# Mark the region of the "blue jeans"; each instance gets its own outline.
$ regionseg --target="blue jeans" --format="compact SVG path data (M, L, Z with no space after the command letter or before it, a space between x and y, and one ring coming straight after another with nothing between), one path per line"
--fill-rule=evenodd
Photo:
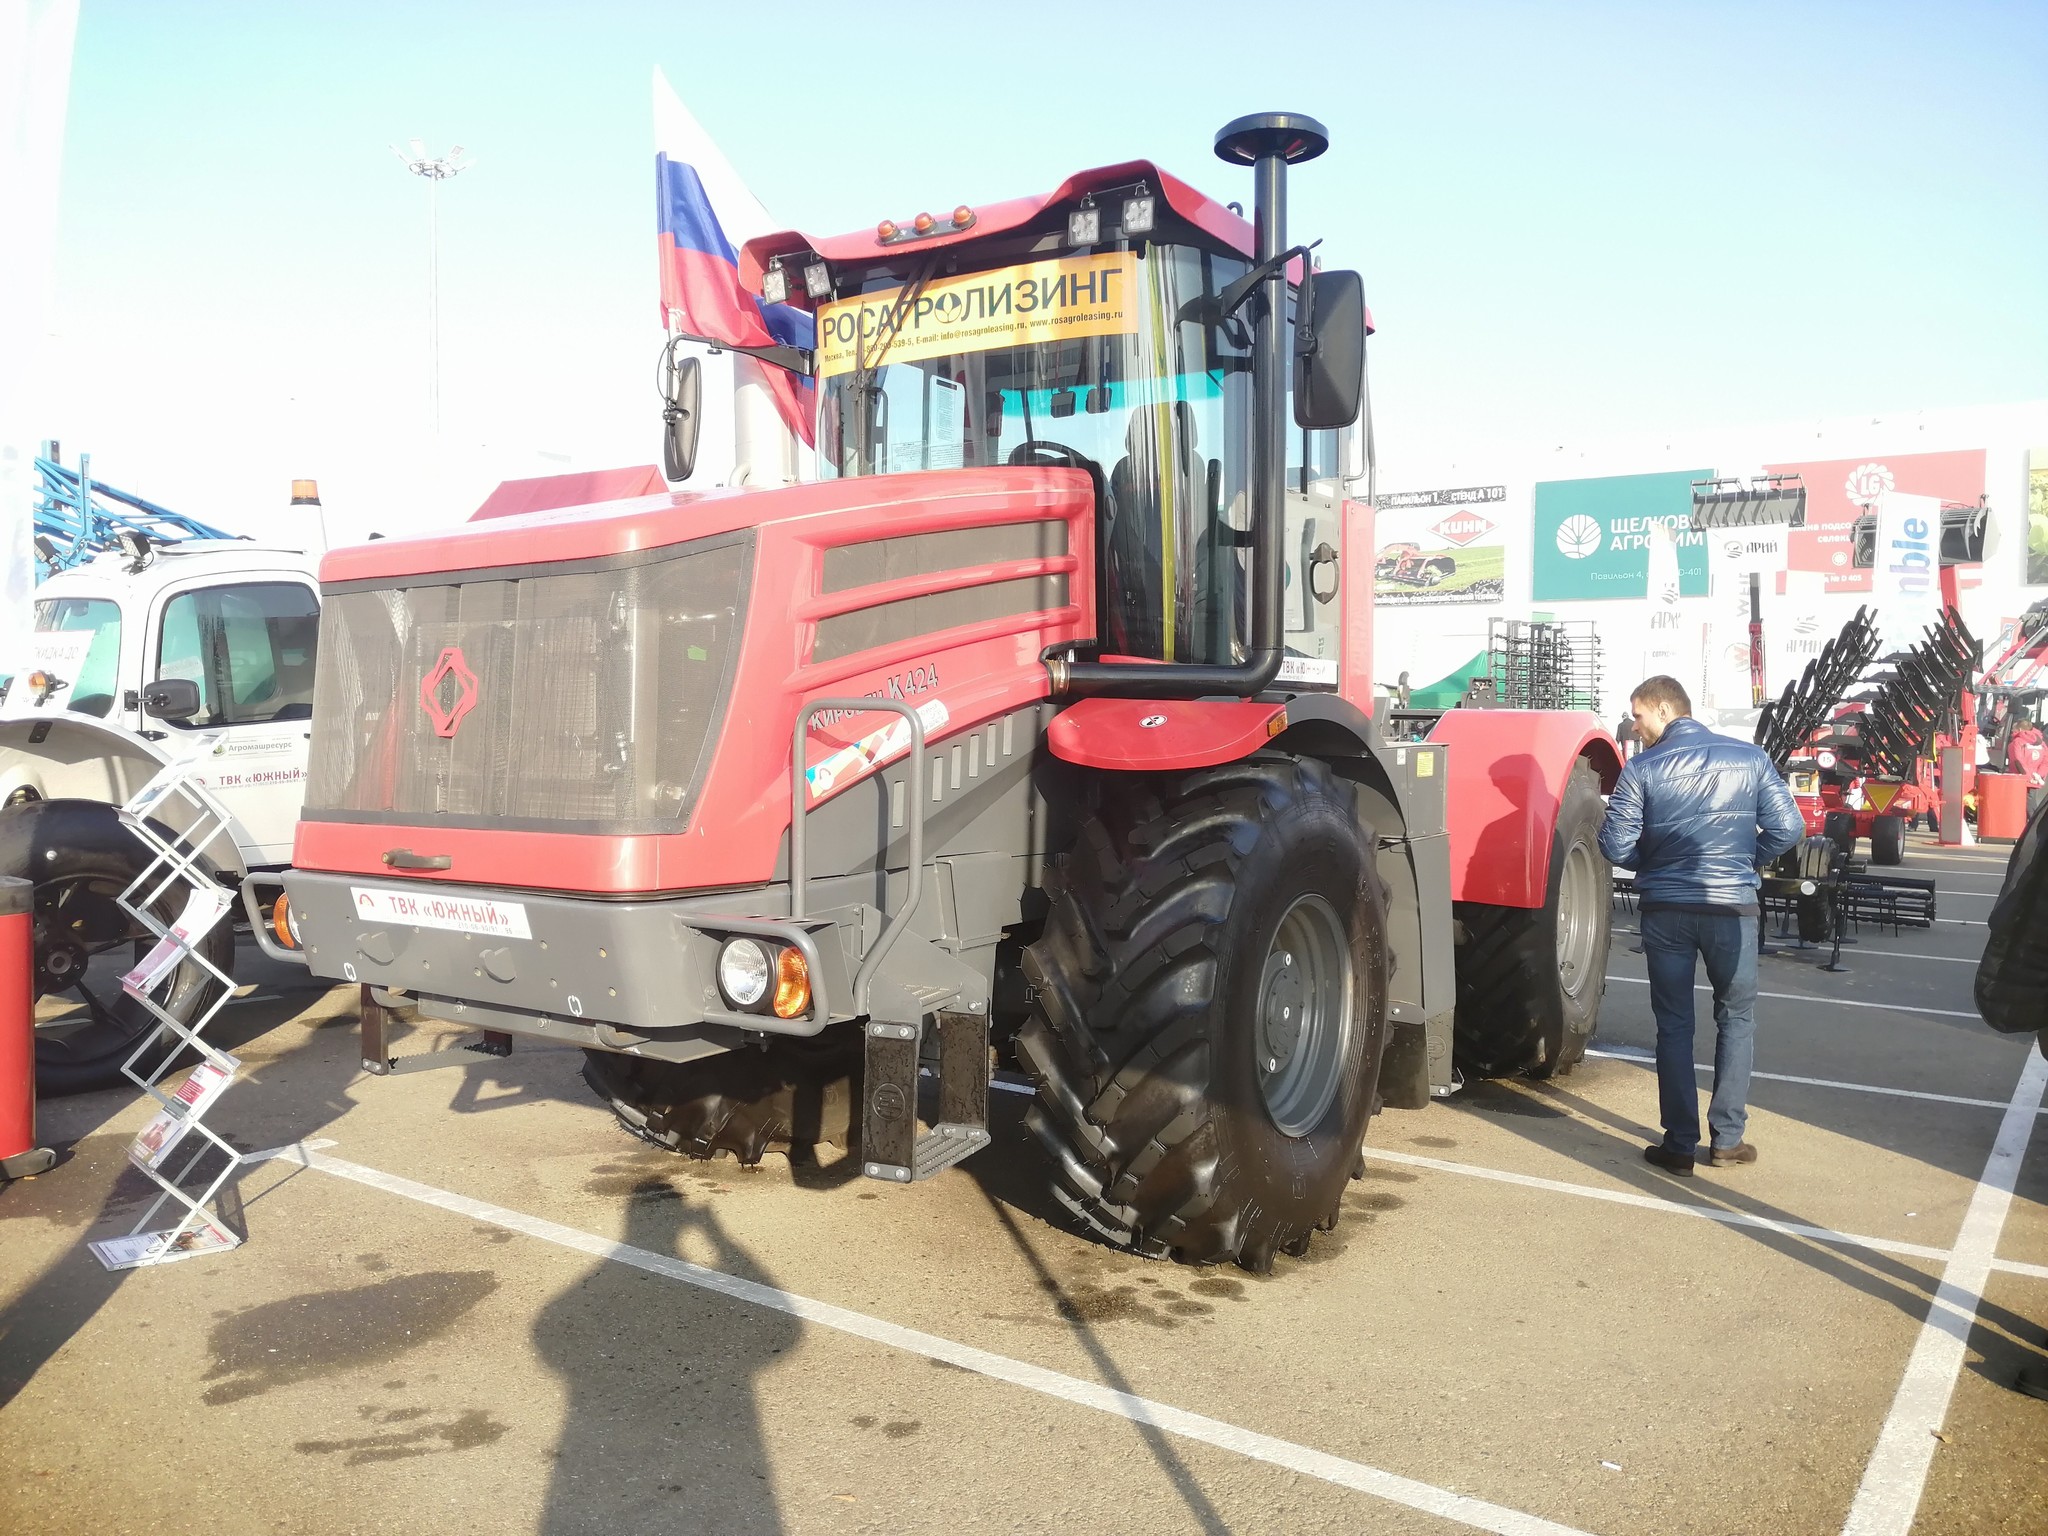
M1714 1062L1714 1085L1708 1118L1714 1148L1732 1148L1742 1142L1747 1122L1747 1098L1753 1062L1754 1008L1757 991L1757 918L1732 915L1647 910L1640 924L1657 1032L1656 1056L1664 1147L1689 1156L1697 1155L1700 1133L1698 1089L1693 1058L1695 955L1703 959L1713 994L1717 1037Z

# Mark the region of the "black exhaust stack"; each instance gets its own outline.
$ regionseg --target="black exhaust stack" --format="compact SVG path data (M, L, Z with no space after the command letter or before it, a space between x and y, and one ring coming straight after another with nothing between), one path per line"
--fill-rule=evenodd
M1255 266L1274 261L1254 332L1254 407L1258 422L1253 469L1253 527L1254 531L1252 645L1244 663L1236 667L1171 663L1140 666L1048 660L1055 697L1189 698L1213 695L1255 696L1275 679L1284 658L1285 487L1288 380L1292 362L1291 338L1286 325L1287 273L1281 254L1287 250L1286 225L1287 166L1315 158L1328 147L1328 131L1312 117L1293 113L1264 113L1237 118L1218 132L1214 150L1221 160L1254 168Z

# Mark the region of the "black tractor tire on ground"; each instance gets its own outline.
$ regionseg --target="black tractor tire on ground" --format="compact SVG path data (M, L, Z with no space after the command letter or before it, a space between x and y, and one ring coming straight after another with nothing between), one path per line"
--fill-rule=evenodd
M1873 819L1870 834L1871 852L1870 863L1875 866L1897 866L1904 862L1906 825L1903 815L1882 815Z
M1591 764L1580 759L1570 773L1560 803L1553 836L1546 902L1540 909L1455 903L1454 915L1464 934L1456 956L1458 988L1454 1029L1454 1062L1462 1073L1477 1077L1523 1075L1537 1080L1567 1073L1582 1059L1595 1034L1611 933L1611 868L1599 850L1598 835L1604 811L1599 778Z
M1053 1157L1055 1195L1111 1242L1196 1265L1233 1260L1253 1272L1269 1272L1276 1254L1305 1255L1313 1231L1333 1228L1375 1103L1387 1010L1385 889L1374 868L1374 832L1359 821L1351 787L1317 759L1265 754L1174 778L1105 777L1098 807L1046 887L1051 910L1022 963L1035 997L1016 1042L1017 1058L1039 1090L1026 1122Z
M1987 919L1989 937L1975 976L1975 999L1979 1012L1993 1028L2009 1033L2037 1032L2044 1053L2048 1053L2048 859L2042 852L2048 841L2048 802L2037 809L2011 855L2002 889Z
M750 1167L772 1150L799 1157L821 1144L850 1148L855 1144L863 1041L855 1030L842 1027L816 1039L775 1040L765 1049L746 1047L680 1064L604 1051L585 1051L584 1077L631 1134L667 1150L700 1160L726 1153Z
M36 1093L43 1098L122 1085L121 1067L143 1040L160 1029L158 1019L119 987L118 977L155 942L155 935L117 906L116 899L154 856L121 822L113 805L76 798L30 801L0 810L0 873L34 882L33 937L36 999L75 993L88 1009L88 1022L38 1027L35 1042ZM153 998L181 1023L189 1023L214 1001L220 985L197 960L187 958L160 982ZM233 921L224 914L202 940L199 952L224 973L231 973L234 959ZM188 887L175 879L149 910L166 927L182 916ZM202 854L197 867L217 878L217 869ZM152 823L169 840L174 834Z
M1845 856L1854 856L1857 839L1855 813L1848 811L1830 811L1825 814L1823 835L1837 845Z

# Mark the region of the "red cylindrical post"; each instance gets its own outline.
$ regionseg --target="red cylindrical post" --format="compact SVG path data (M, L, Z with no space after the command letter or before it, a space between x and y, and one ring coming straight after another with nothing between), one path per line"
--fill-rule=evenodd
M0 1180L39 1174L54 1164L54 1153L35 1145L32 884L28 880L0 876Z

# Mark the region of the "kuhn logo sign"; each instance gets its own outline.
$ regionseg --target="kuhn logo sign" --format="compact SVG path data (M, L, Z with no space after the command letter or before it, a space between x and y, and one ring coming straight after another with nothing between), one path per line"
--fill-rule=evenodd
M420 690L421 707L435 726L436 735L445 739L454 737L463 719L477 702L478 679L467 666L460 647L452 646L443 649L437 662L423 679Z
M1463 512L1447 516L1433 525L1432 531L1450 543L1463 547L1494 530L1495 524L1477 513Z

